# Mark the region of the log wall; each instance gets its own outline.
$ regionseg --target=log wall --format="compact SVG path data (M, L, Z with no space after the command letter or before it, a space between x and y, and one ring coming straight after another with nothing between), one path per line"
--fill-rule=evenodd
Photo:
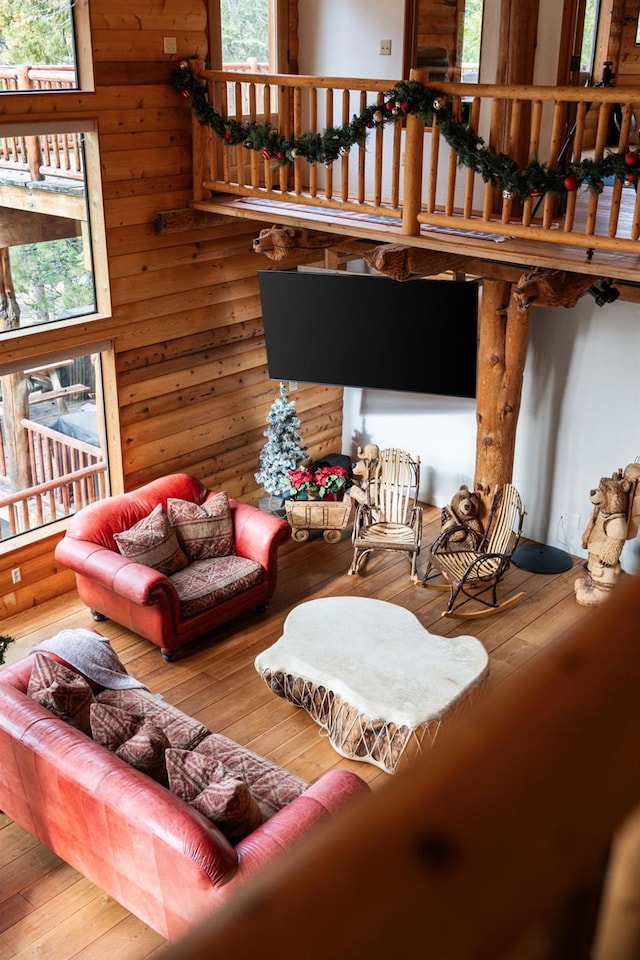
M459 67L459 44L461 40L461 28L464 9L464 0L417 0L416 31L416 47L443 47L447 51L450 66ZM459 74L456 70L450 79L459 79Z
M124 0L92 0L90 9L96 92L73 100L69 109L97 118L112 310L110 319L60 330L42 330L33 341L14 342L4 358L28 359L31 354L108 340L114 345L105 376L113 489L130 489L164 473L184 470L239 499L255 503L262 493L254 478L270 406L278 392L278 384L268 378L256 269L273 267L273 261L252 252L252 240L264 224L222 218L214 226L158 235L153 224L156 212L186 208L192 196L191 113L169 82L171 70L184 56L206 53L206 0L166 0L161 4ZM58 535L0 554L0 616L13 614L73 588L75 579L66 571L56 569L52 554ZM302 423L300 432L314 456L341 449L342 391L336 388L301 385L294 398ZM13 97L0 103L0 122L18 119L21 110L46 118L48 108L45 100L20 101ZM162 53L164 36L176 36L178 54L170 57ZM14 587L9 571L20 565L23 580ZM295 24L295 4L290 5L289 23ZM304 327L304 308L301 304L301 331Z

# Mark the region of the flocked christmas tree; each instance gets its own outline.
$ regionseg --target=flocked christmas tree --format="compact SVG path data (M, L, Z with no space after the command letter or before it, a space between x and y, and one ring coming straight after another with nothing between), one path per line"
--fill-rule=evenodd
M300 425L294 402L287 399L286 390L283 383L280 383L279 396L273 403L267 419L269 426L263 435L268 439L260 454L261 469L255 474L256 481L262 485L267 494L281 494L286 485L286 474L288 469L296 469L308 455L297 431Z

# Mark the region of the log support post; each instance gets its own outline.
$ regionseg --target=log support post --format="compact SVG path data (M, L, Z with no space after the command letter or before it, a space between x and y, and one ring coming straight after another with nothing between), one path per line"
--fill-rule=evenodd
M506 281L484 280L482 292L479 329L476 418L477 422L476 459L474 487L482 499L484 517L488 511L495 488L511 481L514 461L515 442L528 340L528 310L520 308L512 294L512 284Z

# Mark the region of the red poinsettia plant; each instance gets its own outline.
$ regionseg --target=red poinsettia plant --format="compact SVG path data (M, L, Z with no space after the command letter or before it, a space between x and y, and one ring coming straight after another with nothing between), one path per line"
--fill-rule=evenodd
M346 485L348 478L348 472L342 466L326 466L311 470L307 468L288 469L287 474L290 496L294 499L324 498L330 494L338 494Z

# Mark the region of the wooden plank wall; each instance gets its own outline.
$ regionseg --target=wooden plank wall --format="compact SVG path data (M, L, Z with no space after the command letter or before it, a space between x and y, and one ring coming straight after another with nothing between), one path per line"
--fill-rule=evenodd
M128 489L170 471L189 471L216 489L226 488L232 496L254 504L262 493L254 480L270 407L278 392L278 384L268 378L256 270L275 266L271 260L252 252L252 241L263 224L229 218L212 227L157 236L153 226L155 212L186 207L192 196L190 110L169 83L171 68L185 56L206 54L206 0L91 0L91 14L101 166L113 317L89 330L41 334L38 350L69 342L111 339L114 353L105 393L113 399L108 428L115 440L114 487ZM0 555L0 616L13 614L73 588L73 576L55 567L52 554L57 536ZM304 385L293 395L302 424L300 432L314 457L341 449L342 389ZM176 36L178 53L171 58L162 53L164 36ZM14 587L9 572L20 565L23 581ZM304 310L301 304L300 335L304 336Z
M617 84L621 86L635 86L640 85L640 47L636 42L638 23L638 18L640 10L640 0L624 0L624 9L620 26L620 57L617 72Z
M459 43L461 39L460 33L464 8L464 0L418 0L416 22L416 48L424 46L437 47L442 47L446 49L450 65L457 67L459 58ZM459 73L457 69L449 78L453 80L459 79Z

